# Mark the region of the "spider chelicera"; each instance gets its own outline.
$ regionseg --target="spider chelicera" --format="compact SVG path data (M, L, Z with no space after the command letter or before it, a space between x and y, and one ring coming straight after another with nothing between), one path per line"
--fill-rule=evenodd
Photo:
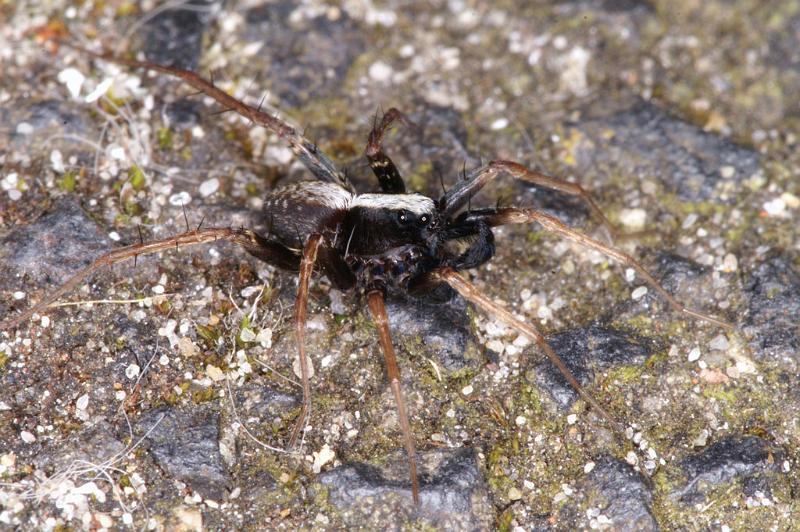
M436 199L407 191L401 175L382 147L383 136L395 121L407 121L402 113L392 108L374 123L364 152L382 192L359 194L347 178L318 147L282 120L235 98L189 70L80 50L90 56L134 68L140 68L172 75L244 117L282 137L315 179L278 188L266 196L263 215L270 228L266 235L246 228L213 227L195 229L167 238L122 247L101 256L27 311L0 324L0 330L11 330L69 292L97 270L123 260L175 248L224 240L236 243L260 260L285 270L299 272L299 283L294 310L294 324L299 354L303 392L302 412L291 434L290 444L294 446L309 417L311 396L305 336L309 283L314 273L324 274L337 289L364 294L377 329L408 457L412 498L418 504L420 495L414 441L408 419L385 304L386 290L397 290L416 295L453 290L482 310L533 340L581 396L619 432L620 425L582 387L535 326L518 319L506 309L485 296L459 272L478 267L491 259L495 251L493 226L536 222L545 230L602 253L636 271L675 310L722 327L732 327L727 322L685 307L663 288L635 259L611 246L572 229L554 217L534 209L507 207L471 209L468 201L496 177L504 173L531 184L579 197L613 238L619 234L582 186L533 171L515 162L497 160L481 166ZM469 245L461 251L455 251L452 242L467 240Z

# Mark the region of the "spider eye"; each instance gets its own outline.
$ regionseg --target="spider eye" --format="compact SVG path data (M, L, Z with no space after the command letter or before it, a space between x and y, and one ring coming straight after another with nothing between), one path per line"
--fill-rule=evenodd
M409 212L405 210L400 210L397 214L397 220L399 224L403 225L407 225L411 220L411 216Z
M420 221L423 225L427 225L429 221L429 219L428 215L423 215L420 217Z

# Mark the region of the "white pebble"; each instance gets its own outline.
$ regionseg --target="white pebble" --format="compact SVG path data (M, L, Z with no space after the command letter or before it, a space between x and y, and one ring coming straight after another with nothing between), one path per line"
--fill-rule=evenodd
M140 367L136 364L131 364L126 368L125 373L127 378L131 380L135 379L139 374L140 372Z
M113 78L106 78L96 86L96 88L89 94L85 98L85 103L92 103L97 100L105 94L111 86L113 82Z
M648 290L649 289L645 286L638 286L631 294L631 298L635 300L639 300L640 299L645 295L647 294Z
M255 339L255 341L259 343L263 348L270 348L272 345L272 333L273 335L272 329L268 328L260 330Z
M51 321L49 317L45 315L41 317L40 324L42 328L46 328L49 327Z
M12 295L12 297L16 300L20 300L25 298L26 296L25 292L19 291L15 291Z
M527 423L527 419L523 416L521 415L516 417L515 422L517 426L523 426Z
M107 152L110 158L117 160L125 160L127 156L125 149L121 146L114 144L107 146Z
M206 367L205 373L212 381L217 382L221 381L225 379L225 375L223 371L218 367L209 364Z
M588 474L589 473L595 468L596 463L592 461L585 463L584 469L584 473Z
M240 338L243 342L247 342L247 343L255 341L257 337L255 333L249 328L243 328L240 332Z
M159 295L164 294L165 290L164 286L160 284L159 284L152 287L152 292Z
M620 222L625 226L636 231L642 229L645 225L647 214L645 210L640 208L636 208L632 209L622 209L620 213Z
M710 341L709 346L712 350L718 350L723 351L728 349L729 343L727 337L723 334L719 334Z
M89 401L89 397L88 394L83 394L77 399L76 404L76 408L79 410L86 410L88 406Z
M322 448L317 452L313 452L313 463L312 468L315 473L319 473L323 466L331 461L335 458L335 452L330 448L328 444L324 444Z
M183 191L178 193L177 193L170 196L168 202L169 200L170 205L175 206L184 206L190 203L192 198L188 192Z
M28 431L23 430L22 432L21 430L20 436L24 443L28 443L28 444L32 443L36 441L36 439L35 435Z
M32 125L26 122L21 122L16 126L16 131L18 134L27 136L33 133L34 129Z
M369 75L373 80L381 82L385 82L389 80L391 76L393 71L391 67L386 63L382 61L377 61L369 67Z
M302 369L299 356L294 359L293 364L293 371L296 377L302 378ZM314 377L315 373L315 369L311 359L312 358L306 357L308 376L309 379Z
M489 127L493 130L500 130L505 128L509 125L509 121L508 119L503 117L504 118L499 118L492 122L491 126Z
M700 357L701 353L699 347L695 347L689 352L688 357L688 361L691 362L697 361Z
M735 174L736 172L736 168L732 166L728 165L720 167L720 174L724 179L728 179L732 178Z
M736 256L728 252L723 259L722 268L721 268L723 272L735 272L738 268L738 260Z
M7 192L8 196L11 201L18 201L22 196L22 192L16 189L12 189Z
M51 165L54 171L61 173L65 171L64 160L63 162L63 157L60 151L56 149L51 151L50 155L50 159Z
M198 191L202 197L207 197L217 192L219 188L220 184L218 178L213 178L206 180L201 184Z
M462 389L462 394L466 396L467 395L469 395L473 393L473 389L472 385L467 385L463 388Z
M630 464L635 466L638 462L638 457L634 451L629 451L626 455L626 462Z
M691 213L686 217L682 223L682 229L687 229L691 227L698 219L698 215L694 213Z
M772 200L764 203L763 207L767 214L774 217L778 217L783 215L786 209L786 204L783 199L779 197Z
M787 207L793 209L800 207L800 198L792 193L786 192L780 195L780 197L784 202Z
M577 421L578 416L575 414L569 414L567 417L567 423L570 425L574 425Z
M85 80L85 76L75 68L69 67L58 73L57 78L59 82L65 85L73 98L78 98L83 84Z

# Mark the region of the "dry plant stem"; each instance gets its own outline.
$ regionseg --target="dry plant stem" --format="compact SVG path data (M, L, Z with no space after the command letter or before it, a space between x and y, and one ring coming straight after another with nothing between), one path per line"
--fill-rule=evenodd
M662 296L674 310L727 329L734 329L732 324L708 314L688 308L679 302L637 261L629 255L570 228L560 220L554 217L533 209L506 208L499 210L488 222L493 225L514 224L536 222L546 230L557 234L581 245L598 251L635 270L645 281L651 287Z
M259 247L259 240L255 232L245 229L219 228L208 228L189 231L170 237L154 241L126 246L107 253L96 259L88 266L82 269L57 289L48 295L41 301L18 316L7 320L0 323L0 330L13 330L36 313L40 313L59 298L75 289L80 283L102 268L141 255L151 254L171 249L213 242L220 240L230 241L251 249Z
M477 306L490 316L495 316L521 333L533 339L568 382L584 400L604 418L619 435L624 435L624 427L599 404L583 387L577 380L561 358L556 354L536 327L514 317L510 312L481 293L477 287L451 268L442 268L431 273L433 277L445 282L453 288L463 297Z
M307 315L307 306L309 294L309 286L319 248L322 242L322 235L313 233L306 242L300 266L298 290L295 303L294 316L296 337L301 373L303 392L303 400L301 414L293 430L290 440L290 446L294 447L300 433L305 429L310 411L311 391L305 340L305 331Z
M400 381L400 372L397 362L393 345L390 334L388 318L384 302L384 294L379 291L370 291L367 296L369 306L373 320L378 329L382 349L385 359L387 374L397 407L399 420L408 456L412 489L412 496L415 503L419 504L419 484L418 479L415 447Z

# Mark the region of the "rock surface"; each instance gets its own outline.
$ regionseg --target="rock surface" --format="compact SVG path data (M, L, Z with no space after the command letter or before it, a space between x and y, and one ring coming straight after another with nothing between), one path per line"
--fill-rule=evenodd
M265 2L242 5L202 0L145 10L153 1L98 10L97 3L56 1L46 3L0 2L0 43L4 81L0 86L0 320L22 309L105 250L198 226L241 226L261 217L265 191L308 175L281 139L201 98L176 80L107 64L45 40L54 34L88 46L195 68L225 91L291 121L347 171L362 192L378 187L362 155L373 117L392 106L403 110L414 124L389 131L384 145L412 189L436 197L483 162L504 158L582 185L621 230L646 232L616 244L644 264L680 302L734 322L730 331L672 312L640 278L607 257L523 225L496 228L497 256L468 276L487 296L541 329L588 389L628 430L619 438L561 382L530 340L457 298L451 307L392 299L389 310L415 442L425 467L422 511L408 505L408 472L382 356L362 298L335 292L323 278L312 282L306 345L315 370L310 417L300 445L286 453L302 397L291 318L297 281L225 242L168 252L102 271L18 331L0 331L0 528L282 529L456 526L477 529L788 529L800 511L797 495L800 395L797 383L800 222L800 95L798 14L795 0L683 3L584 0L572 2ZM471 207L535 206L602 240L605 236L583 201L501 176L470 200ZM98 475L97 465L131 447L165 411L164 424Z

